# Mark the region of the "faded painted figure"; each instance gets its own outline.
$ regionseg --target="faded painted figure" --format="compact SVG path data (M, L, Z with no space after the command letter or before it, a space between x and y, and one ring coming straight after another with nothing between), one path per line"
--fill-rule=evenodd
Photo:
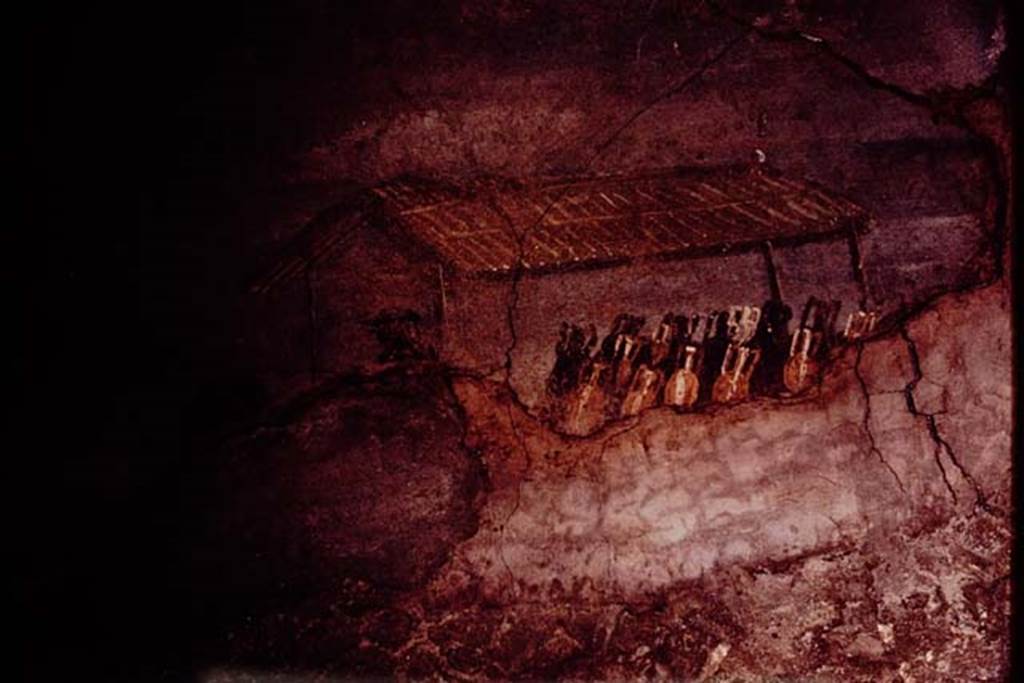
M660 373L650 368L646 363L642 363L635 373L632 384L622 403L621 414L623 418L637 415L642 411L655 406L658 398L658 391L661 386L661 377Z
M799 394L809 389L820 378L821 368L821 359L825 354L830 343L835 343L832 339L834 324L839 308L839 301L834 301L828 304L811 296L803 310L799 327L792 337L789 356L783 371L783 379L786 389L793 394Z
M687 345L682 349L683 357L680 367L673 373L665 385L664 394L664 403L682 411L693 407L697 401L699 389L699 381L694 369L694 364L697 351L697 346Z
M598 359L588 365L581 382L567 397L564 421L565 431L570 434L583 435L594 431L607 422L608 396L603 387L611 369L607 362Z
M579 383L580 378L590 357L590 353L597 340L597 334L593 324L589 327L589 336L577 325L563 322L560 331L560 338L556 348L556 362L548 379L547 390L553 396L563 396Z
M714 401L720 403L730 403L746 400L750 395L750 379L760 357L760 351L743 346L731 344L728 348L721 367L720 373L713 386L712 395Z

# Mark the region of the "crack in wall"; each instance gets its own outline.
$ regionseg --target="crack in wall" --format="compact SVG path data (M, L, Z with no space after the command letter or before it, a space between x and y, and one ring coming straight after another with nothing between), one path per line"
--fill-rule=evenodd
M945 122L963 131L980 147L981 155L988 167L995 190L994 225L991 232L993 255L993 275L979 283L979 287L1000 280L1004 274L1004 257L1010 231L1008 221L1009 186L1006 153L994 137L981 131L968 113L968 107L979 101L999 101L997 86L1002 73L999 67L980 84L917 92L885 80L871 73L869 69L843 53L827 40L793 28L774 30L759 26L728 10L719 2L708 0L709 6L735 24L745 28L765 40L809 45L843 67L870 87L890 94L910 104L926 109L936 124Z
M914 395L917 385L923 377L916 348L910 339L905 326L900 326L900 333L906 343L911 360L914 376L905 384L904 395L908 410L914 417L929 417L918 412ZM954 504L958 504L958 497L948 478L945 467L942 462L940 445L936 441L934 452L934 457L942 476L943 481L953 500ZM934 436L929 428L930 433L934 441Z
M475 496L486 493L491 487L489 471L480 448L469 446L470 426L471 419L462 403L459 399L453 383L453 378L442 366L440 376L445 393L444 399L459 426L460 432L459 448L476 465L477 487L473 492ZM468 532L465 538L471 538L479 532L480 522L480 512L485 503L478 498L473 507L473 529ZM454 545L449 555L448 560L454 555L455 551Z
M862 428L868 439L870 452L875 455L891 474L901 492L906 496L907 492L898 474L888 462L879 448L871 427L872 412L871 397L867 384L861 372L861 362L865 346L863 341L858 341L856 357L853 369L864 399L864 406Z
M512 508L501 526L501 542L498 554L510 578L513 591L517 583L517 579L509 564L505 555L507 528L513 517L520 510L523 488L529 476L525 475L518 479L516 486L516 496ZM525 460L525 465L527 472L532 468L532 456L525 438L515 422L513 407L511 403L506 407L510 428L519 446Z
M966 482L971 486L975 494L975 506L990 514L995 514L979 484L958 459L953 449L940 432L936 419L937 413L923 412L917 406L914 392L918 384L925 379L922 369L919 353L906 325L900 326L900 334L906 345L913 372L913 376L903 389L908 410L913 416L924 420L929 435L935 445L934 455L946 486L953 498L954 504L958 504L958 496L949 481L945 467L942 462L943 451Z
M506 305L506 323L509 334L509 342L504 353L504 382L506 389L512 393L519 400L518 395L511 383L512 363L512 355L518 343L518 332L515 322L515 316L519 303L519 284L522 278L524 267L526 241L530 232L540 224L557 201L557 199L545 207L537 221L524 232L517 230L515 222L495 198L490 198L489 204L499 216L516 244L517 256L513 270Z

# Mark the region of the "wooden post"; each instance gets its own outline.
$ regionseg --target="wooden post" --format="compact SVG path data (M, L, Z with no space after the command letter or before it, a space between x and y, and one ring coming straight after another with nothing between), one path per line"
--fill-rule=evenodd
M773 248L770 241L765 241L762 250L765 260L772 300L782 304L783 296L781 286L778 275L773 256Z
M852 272L854 279L858 286L860 297L860 308L865 311L868 309L869 293L864 270L863 260L856 228L855 226L851 226L847 234L847 239L851 263Z

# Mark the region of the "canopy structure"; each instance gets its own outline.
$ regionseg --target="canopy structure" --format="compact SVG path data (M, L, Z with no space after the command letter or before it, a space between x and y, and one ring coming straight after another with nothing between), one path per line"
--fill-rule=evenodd
M454 272L464 276L498 278L581 268L609 267L644 259L680 259L755 250L781 246L849 238L855 274L863 288L855 236L869 225L866 210L817 184L787 178L770 168L749 166L706 169L679 169L656 173L549 180L535 183L484 181L461 187L403 177L371 189L357 212L344 219L337 211L312 223L303 245L266 277L257 289L264 289L299 272L304 262L317 262L363 222L379 220L396 239L410 241Z
M767 241L780 245L833 238L867 226L866 213L859 206L811 183L794 181L767 170L754 168L677 172L555 181L529 186L508 186L475 192L473 197L415 181L398 181L373 189L385 208L412 235L458 271L471 274L509 274L518 267L531 273L580 266L607 266L647 257L684 258L756 248Z

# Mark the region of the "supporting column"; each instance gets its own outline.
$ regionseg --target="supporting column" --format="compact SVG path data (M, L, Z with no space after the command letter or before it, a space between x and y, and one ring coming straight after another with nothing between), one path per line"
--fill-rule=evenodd
M782 304L783 299L782 290L773 256L773 248L770 241L765 241L762 247L762 252L765 260L772 300Z
M847 234L847 239L851 263L852 272L854 279L858 286L860 297L860 309L865 311L868 310L869 300L869 293L864 268L862 254L860 247L858 234L855 226L851 226Z

